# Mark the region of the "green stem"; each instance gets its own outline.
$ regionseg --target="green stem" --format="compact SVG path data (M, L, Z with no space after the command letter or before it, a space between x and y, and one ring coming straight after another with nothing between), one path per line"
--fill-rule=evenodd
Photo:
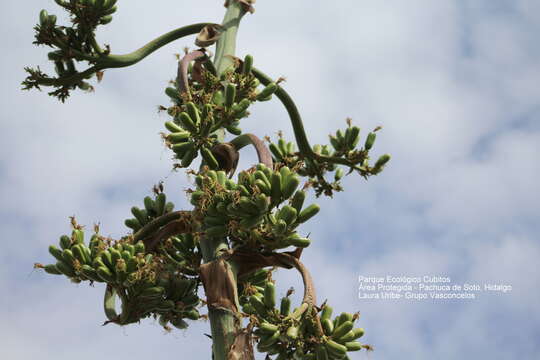
M164 46L180 38L199 33L208 23L198 23L179 28L169 32L157 38L135 51L124 55L109 55L102 57L96 59L97 64L102 65L107 68L114 68L130 66L140 61L155 51Z
M224 18L222 23L223 31L216 45L216 52L214 61L216 65L218 75L222 74L226 69L234 64L233 60L231 57L235 55L236 45L236 38L239 25L240 22L245 13L241 4L237 1L230 1Z
M231 346L234 342L240 323L232 311L224 309L218 309L208 305L208 315L210 321L213 345L212 344L213 360L226 360ZM240 21L245 12L237 1L230 1L222 24L224 29L216 45L216 53L214 61L218 76L233 64L233 60L230 56L234 56L236 47L236 37ZM205 262L210 262L215 260L223 251L228 249L228 245L227 238L214 238L202 237L200 242L203 258ZM228 264L232 269L236 280L236 267L233 262L228 261ZM238 298L234 300L238 304Z
M208 315L211 327L213 360L227 360L228 353L235 339L239 323L234 313L229 310L208 306ZM202 237L200 241L201 250L203 257L205 263L213 261L221 254L228 249L227 238L218 238ZM236 283L237 269L233 262L229 261L227 263L231 266Z
M157 38L135 51L128 54L120 55L106 55L98 56L85 54L66 47L66 51L71 51L79 58L86 60L94 65L84 71L67 77L51 78L44 78L39 80L39 85L48 86L71 86L99 71L109 68L118 68L130 66L135 64L142 60L146 57L160 48L180 38L199 33L203 27L211 23L198 23L176 29L165 34Z
M353 168L359 170L357 166L353 163L344 158L320 155L314 152L313 151L306 134L301 116L294 102L287 92L282 88L279 84L275 94L284 106L289 115L298 147L301 153L305 157L316 161L340 164L352 167ZM265 86L274 81L265 74L256 68L252 68L253 75Z

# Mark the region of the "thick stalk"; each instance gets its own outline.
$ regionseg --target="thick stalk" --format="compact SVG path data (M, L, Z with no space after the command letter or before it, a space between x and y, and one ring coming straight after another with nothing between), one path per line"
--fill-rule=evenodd
M208 305L208 315L210 322L213 345L212 346L213 360L226 360L229 349L234 342L235 336L238 329L238 323L234 313L230 310L215 308ZM226 238L211 238L205 237L201 239L201 249L203 256L204 263L214 261L219 254L228 249ZM229 261L236 279L236 267Z
M229 5L222 24L224 30L219 39L216 46L216 52L214 62L215 62L218 74L222 73L233 64L233 59L230 57L235 55L236 45L236 38L239 25L241 19L245 13L241 4L237 1L229 1Z
M240 323L233 312L225 309L219 309L208 306L210 324L211 324L213 360L226 360L229 351L237 333L240 327ZM234 56L236 45L236 35L240 21L245 12L237 1L229 1L229 5L226 12L222 25L224 29L216 45L216 53L214 61L218 75L222 74L225 70L233 64L233 59L229 56ZM214 261L221 252L228 249L227 238L201 238L201 248L204 261L207 262ZM234 274L236 287L236 279L237 269L233 262L229 260L229 264ZM234 303L238 303L237 298Z

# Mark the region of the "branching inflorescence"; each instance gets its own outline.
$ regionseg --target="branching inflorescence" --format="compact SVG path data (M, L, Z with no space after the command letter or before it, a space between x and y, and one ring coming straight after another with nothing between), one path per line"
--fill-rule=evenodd
M251 1L230 0L226 4L228 10L223 24L200 23L173 30L130 54L113 55L109 46L101 47L95 37L96 27L110 22L116 10L116 0L54 0L70 14L71 26L58 26L56 17L41 10L35 44L53 47L47 58L54 63L57 75L52 77L37 69L26 69L29 75L23 83L25 89L47 86L55 89L48 94L64 101L74 89L90 90L92 86L86 81L95 75L100 80L105 69L131 66L166 44L185 36L197 34L197 50L188 52L180 59L175 81L164 90L172 105L163 108L170 116L162 136L166 145L174 154L175 168L189 168L200 155L201 162L198 170L188 170L195 176L195 188L187 191L192 208L179 211L168 201L161 185L154 187L154 197L146 196L141 207L131 208L133 217L126 219L125 224L132 232L117 240L101 236L98 226L85 242L85 230L72 219L73 234L61 236L58 246L51 245L48 250L57 262L49 265L35 264L50 274L65 275L74 282L105 283L104 308L108 323L127 325L148 317L158 318L161 325L168 329L170 325L182 329L201 317L200 310L206 305L212 329L214 359L253 359L252 342L257 340L257 349L279 359L347 359L347 352L371 348L358 342L365 330L353 326L359 314L342 313L332 319L332 307L317 302L313 280L300 258L303 249L310 245L312 238L301 232L301 225L317 215L320 209L317 204L304 204L308 189L313 188L316 195L332 196L335 191L342 191L341 180L345 174L357 173L364 178L380 173L391 157L387 154L370 163L370 152L375 142L377 129L369 133L360 148L360 129L347 120L347 127L330 136L330 144L310 145L298 109L281 84L281 78L275 81L253 66L253 57L248 55L241 59L234 56L236 32L243 14L253 11ZM248 117L252 103L271 100L275 95L289 113L296 142L288 142L281 135L274 142L267 137L268 144L254 134L242 133L241 124ZM300 304L291 310L291 290L282 298L278 308L272 272L275 268L297 269L304 283L304 295ZM255 148L259 160L258 164L235 175L241 150L249 144ZM212 61L208 48L217 42L216 56ZM87 63L87 69L79 73L75 63ZM200 284L204 289L206 300L198 298ZM115 305L117 298L121 303L121 312L117 313Z

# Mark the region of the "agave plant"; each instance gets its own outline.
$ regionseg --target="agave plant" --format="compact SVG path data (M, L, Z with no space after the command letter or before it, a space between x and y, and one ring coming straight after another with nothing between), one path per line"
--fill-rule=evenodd
M235 58L235 41L241 18L254 10L251 0L228 0L225 5L227 10L222 24L198 23L172 30L129 54L115 56L109 46L101 47L95 37L96 28L110 23L117 9L116 0L54 0L70 17L70 25L59 25L56 16L41 10L34 44L52 47L47 58L55 64L56 76L47 75L38 68L25 68L29 76L22 82L25 89L48 87L54 89L48 94L64 102L73 90L92 90L91 79L102 80L105 70L133 65L165 45L186 36L195 35L197 50L185 53L179 60L175 83L164 89L171 105L164 108L170 116L162 135L166 145L174 154L174 168L186 168L195 178L196 187L188 191L191 209L175 210L174 204L168 201L161 184L154 187L154 194L144 198L141 205L133 207L125 224L129 229L125 236L115 239L102 236L96 225L90 235L75 219L71 219L72 234L61 236L58 246L52 245L48 249L55 262L35 265L50 274L65 276L74 282L104 283L105 324L127 325L148 317L156 318L163 327L185 329L190 322L208 317L211 329L213 359L254 359L252 347L274 359L348 359L347 352L371 348L358 340L365 332L354 325L359 315L345 312L333 316L330 304L318 302L312 277L301 259L302 251L311 244L311 239L302 235L301 226L321 210L317 204L304 204L307 192L312 189L317 197L342 191L341 180L345 174L356 173L365 178L380 173L391 157L385 154L372 163L369 155L376 138L376 129L368 134L360 147L360 129L348 120L345 127L329 137L330 144L310 145L298 108L281 85L282 79L273 79L254 66L253 57ZM278 98L288 112L295 136L294 143L283 138L262 140L254 134L243 132L240 127L253 103ZM291 303L292 289L278 302L272 272L279 268L296 270L302 278L304 289L302 301L293 307ZM244 170L237 169L240 151L248 145L254 146L259 164ZM198 169L189 169L200 156ZM116 310L116 301L121 302L120 313Z

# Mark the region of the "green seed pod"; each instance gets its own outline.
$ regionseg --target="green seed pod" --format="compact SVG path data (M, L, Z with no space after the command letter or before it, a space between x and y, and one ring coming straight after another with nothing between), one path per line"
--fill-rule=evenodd
M120 258L117 262L115 266L116 277L116 281L121 284L127 279L127 267L126 263L124 259Z
M246 55L244 59L242 70L243 74L245 75L250 74L252 69L253 63L253 57L250 55Z
M79 229L74 229L72 232L72 242L75 244L84 244L84 231Z
M184 143L179 143L175 144L171 147L174 152L176 153L177 157L181 159L187 152L196 147L194 142L182 142Z
M186 104L187 112L195 125L201 124L200 123L200 115L199 111L196 106L193 102L189 102Z
M181 166L184 167L188 167L193 161L197 156L197 149L194 145L192 148L188 149L188 150L184 155L182 158L181 162Z
M275 205L274 206L278 204L282 201L281 196L282 196L281 189L282 178L280 174L278 173L274 173L272 174L271 183L271 195L272 205Z
M219 168L219 164L217 160L212 153L210 149L206 148L201 148L200 152L202 157L207 165L208 165L210 169L216 170Z
M366 140L365 144L364 146L366 150L370 150L373 146L376 139L376 133L372 132L370 132L367 137Z
M346 353L347 352L347 348L345 346L338 343L332 340L328 340L325 344L326 349L329 353L339 357L343 357Z
M146 211L138 208L138 207L135 206L131 208L131 212L136 219L138 220L140 224L144 226L148 221L148 216Z
M169 121L164 124L167 129L168 130L173 133L184 133L185 131L185 130L172 121Z
M306 196L306 194L304 191L300 190L296 191L292 199L291 200L291 206L298 212L296 213L300 213Z
M102 25L106 25L110 23L113 19L112 15L108 15L106 16L105 16L101 18L99 23Z
M122 258L121 256L121 252L118 250L114 248L109 248L108 250L111 254L111 263L113 267L113 269L111 270L115 271L118 261Z
M332 315L333 309L332 307L327 304L326 304L322 310L321 315L321 321L325 320L326 319L330 319Z
M260 81L256 78L253 78L249 84L250 87L254 89L258 87L260 85Z
M326 318L325 319L321 319L321 322L325 335L330 336L332 335L334 328L334 324L330 319Z
M279 171L282 178L282 180L283 180L291 174L291 170L286 166L284 166L280 168L280 171Z
M374 168L379 169L380 169L390 160L391 156L389 154L385 154L381 156L380 156L378 160L376 162Z
M269 202L267 196L264 194L259 194L255 196L255 198L254 202L258 209L260 213L263 213L267 211L268 209L268 204Z
M112 256L110 252L111 251L105 250L107 251L103 251L100 255L100 259L102 264L112 271L114 268L114 266L112 260ZM98 265L101 266L101 264Z
M288 328L286 333L287 337L293 340L297 339L298 337L298 327L294 326L292 326Z
M220 185L224 186L227 179L227 174L222 170L216 172L216 177L217 181Z
M181 143L189 141L190 133L185 131L181 131L183 132L178 132L172 133L167 136L167 140L171 143L174 144Z
M179 120L186 130L193 134L193 133L197 133L197 128L194 122L194 121L188 113L184 112L182 112L181 114L180 112Z
M355 148L359 141L360 137L359 138L360 128L356 126L354 126L350 128L350 134L347 140L347 147L352 150Z
M251 296L249 299L250 304L251 304L259 316L264 317L262 318L266 317L267 311L267 310L262 300L260 299L256 296Z
M275 325L265 321L264 321L259 325L259 330L260 328L261 332L269 334L273 334L280 329Z
M357 339L364 335L364 329L360 328L355 328L357 329L353 329L343 336L336 340L340 343L344 343L352 341Z
M256 99L259 101L263 100L269 97L276 91L278 87L276 83L273 82L269 84L257 95Z
M168 87L165 89L165 93L173 102L178 103L181 101L180 96L179 98L179 93L177 89L172 87Z
M226 126L226 130L232 134L237 136L242 134L242 130L240 128L233 125L228 125L230 126Z
M255 216L246 217L241 220L240 219L239 226L243 229L250 229L254 227L260 223L263 219L263 216L259 215L255 215Z
M166 199L166 195L163 193L159 193L156 197L155 202L155 206L156 214L159 216L163 215L165 211Z
M212 105L207 103L203 107L202 114L202 118L208 120L209 117L211 117L213 109L213 107Z
M309 306L309 304L305 302L304 302L299 306L301 307L296 308L289 316L284 319L286 320L290 319L294 319L298 320L304 313L308 308Z
M342 179L344 175L344 169L342 168L338 168L335 173L334 178L335 181L338 181Z
M297 247L301 248L305 248L309 246L311 242L311 240L307 238L303 238L301 237L296 233L283 240L288 244Z
M353 318L353 314L344 312L340 314L339 319L339 323L340 325L347 321L351 321L352 323L354 316Z
M272 309L275 307L275 303L276 291L275 286L272 282L268 281L264 289L264 303L267 308Z
M281 334L280 334L279 330L275 332L275 333L268 337L261 337L258 344L257 349L262 352L265 352L269 350L268 348L277 342Z
M287 296L286 296L281 299L280 310L280 314L284 316L288 316L290 312L291 302L290 298Z
M57 3L59 6L64 7L65 7L69 5L66 1L62 0L54 0L56 4Z
M74 270L72 266L63 261L61 261L59 260L55 265L58 270L63 274L66 276L71 277L75 277L76 275Z
M269 148L272 153L276 159L277 160L282 161L284 157L284 155L277 145L273 143L270 143Z
M283 199L287 199L291 197L296 190L300 182L300 180L298 176L294 174L290 174L289 176L285 177L282 176L282 188L281 190Z
M152 286L154 287L147 288L142 291L139 295L140 297L155 298L161 297L164 293L165 289L163 287L159 286Z
M238 205L241 210L247 214L255 215L259 215L259 209L256 205L250 198L246 197L241 197L238 202Z
M146 211L150 214L155 213L155 203L153 199L151 197L147 196L143 199L143 200Z
M222 91L218 91L214 93L212 97L212 101L215 105L222 106L223 104L224 99L223 98L223 93Z
M130 228L135 232L136 232L141 229L142 226L137 219L133 218L129 219L126 219L124 222L125 225Z
M342 147L337 138L331 135L329 135L329 139L332 146L336 151L340 151L342 148Z
M71 247L71 239L70 237L66 235L63 235L60 237L59 244L62 249L67 249Z
M171 319L171 324L178 329L182 330L187 328L188 327L188 323L182 319L180 318L173 318L175 319Z
M353 342L347 342L344 344L348 352L349 351L358 351L362 349L362 345L361 343L356 341L351 341Z
M268 185L267 183L260 179L256 179L258 180L255 180L254 185L255 185L260 189L263 194L270 196L271 194L271 189Z
M325 346L321 345L318 345L316 348L316 359L319 360L328 360L328 354Z
M72 253L73 251L73 256L78 260L81 265L86 264L90 264L90 259L87 255L86 251L81 248L85 245L79 244L75 244L71 249ZM63 251L68 251L67 249Z
M49 19L48 12L44 9L40 11L39 16L40 25L43 26L47 26L49 23Z
M233 111L236 117L241 118L239 115L247 110L251 103L250 99L244 98L239 103L234 105L232 108Z
M343 321L338 327L334 329L332 336L333 339L339 339L345 335L350 331L353 329L353 323L350 321Z
M185 317L191 320L198 320L200 318L200 314L199 314L198 310L194 309L186 313L185 312Z
M117 2L117 0L106 0L108 1L104 4L104 8L109 9L115 6Z
M171 202L167 202L165 206L165 213L169 213L173 211L174 209L174 204Z
M47 264L49 265L45 265L43 268L46 273L56 275L62 275L63 273L59 270L58 269L55 264Z
M236 86L233 84L229 83L225 88L225 107L229 108L233 106L236 96Z
M118 7L114 6L109 8L103 12L103 15L110 15L116 12Z
M301 211L296 220L298 224L300 224L305 222L314 216L320 211L320 207L316 204L313 204Z
M144 254L145 252L145 245L143 241L138 241L134 246L135 255L140 253Z
M276 236L281 236L286 232L287 228L287 223L283 220L281 219L280 218L272 228L272 233Z
M58 249L56 246L52 245L50 245L48 249L50 254L58 260L61 261L63 261L62 250Z
M280 219L285 221L289 226L293 224L297 218L297 211L293 207L289 205L284 205L280 210L277 215L277 219Z

